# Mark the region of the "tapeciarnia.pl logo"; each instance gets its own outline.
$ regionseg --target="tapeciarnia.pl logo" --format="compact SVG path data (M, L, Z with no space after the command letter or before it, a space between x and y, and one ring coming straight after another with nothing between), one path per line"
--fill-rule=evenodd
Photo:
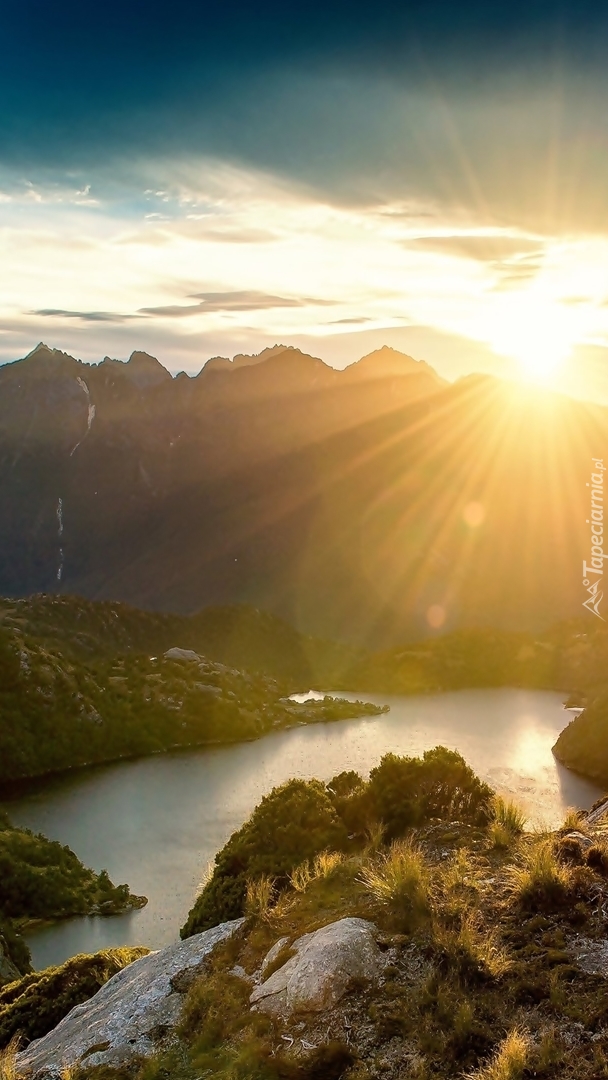
M585 522L591 526L591 548L590 563L583 559L583 579L582 583L589 595L583 602L584 607L601 619L605 621L600 612L600 605L603 598L603 583L604 561L608 556L603 550L604 490L604 473L606 469L602 458L592 458L592 469L590 481L586 486L590 488L591 503L590 518Z

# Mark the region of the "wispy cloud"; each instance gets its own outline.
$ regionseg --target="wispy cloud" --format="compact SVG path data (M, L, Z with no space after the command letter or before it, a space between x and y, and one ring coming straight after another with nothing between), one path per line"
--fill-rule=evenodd
M81 321L94 323L101 322L120 322L137 317L136 315L124 314L118 312L100 311L74 311L63 309L40 309L30 312L30 314L45 317L52 317L68 319L76 319Z
M266 311L271 309L334 306L336 300L307 297L287 297L269 294L252 290L242 291L212 292L193 294L191 298L199 300L198 304L174 305L164 305L139 309L143 315L175 318L226 312L243 312Z

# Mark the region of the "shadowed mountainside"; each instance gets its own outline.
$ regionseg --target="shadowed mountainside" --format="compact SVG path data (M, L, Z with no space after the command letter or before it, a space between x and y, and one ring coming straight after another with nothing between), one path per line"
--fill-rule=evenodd
M303 631L380 647L426 634L429 614L445 628L480 625L535 630L582 611L581 564L589 549L586 522L591 455L601 454L608 435L608 410L475 375L448 386L428 366L386 348L339 372L293 348L274 347L258 357L211 360L195 379L182 374L174 378L152 357L136 352L127 364L107 359L94 367L41 345L28 358L0 368L0 476L5 508L0 525L0 591L13 597L39 591L76 592L94 599L118 599L151 609L189 613L208 605L245 603L277 613Z

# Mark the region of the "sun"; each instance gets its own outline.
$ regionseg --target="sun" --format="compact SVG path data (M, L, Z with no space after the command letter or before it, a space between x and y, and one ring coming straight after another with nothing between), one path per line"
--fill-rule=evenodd
M517 365L519 378L526 382L547 385L555 383L558 379L563 366L570 355L575 342L575 335L569 317L569 312L557 303L540 303L537 297L525 297L517 304L513 304L495 328L492 344L496 351L514 361Z

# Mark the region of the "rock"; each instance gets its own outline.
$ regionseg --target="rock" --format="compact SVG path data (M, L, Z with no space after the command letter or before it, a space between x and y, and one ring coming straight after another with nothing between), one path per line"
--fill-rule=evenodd
M167 650L164 654L165 659L172 659L198 662L202 659L195 651L174 647Z
M64 1070L81 1063L91 1066L105 1065L112 1067L125 1064L136 1057L152 1055L159 1041L173 1030L178 1023L185 992L204 967L206 961L216 946L231 937L245 920L240 919L220 925L137 960L111 978L89 1001L75 1007L49 1034L31 1043L17 1058L18 1073L35 1078L59 1078Z
M255 988L250 997L252 1008L277 1015L286 1015L297 1012L316 1012L331 1008L346 992L355 980L375 981L382 971L385 961L375 939L376 927L370 922L357 918L344 918L296 940L292 946L296 954L265 981ZM269 953L261 967L269 967ZM277 943L273 948L275 960L278 954Z
M561 841L570 840L578 842L582 850L585 851L593 845L594 841L592 838L577 830L573 830L565 834L561 837Z
M8 949L0 932L0 987L6 984L21 978L21 974L13 962L8 954Z
M260 968L260 981L264 980L267 972L280 953L289 943L289 937L282 937L274 944L265 957Z

